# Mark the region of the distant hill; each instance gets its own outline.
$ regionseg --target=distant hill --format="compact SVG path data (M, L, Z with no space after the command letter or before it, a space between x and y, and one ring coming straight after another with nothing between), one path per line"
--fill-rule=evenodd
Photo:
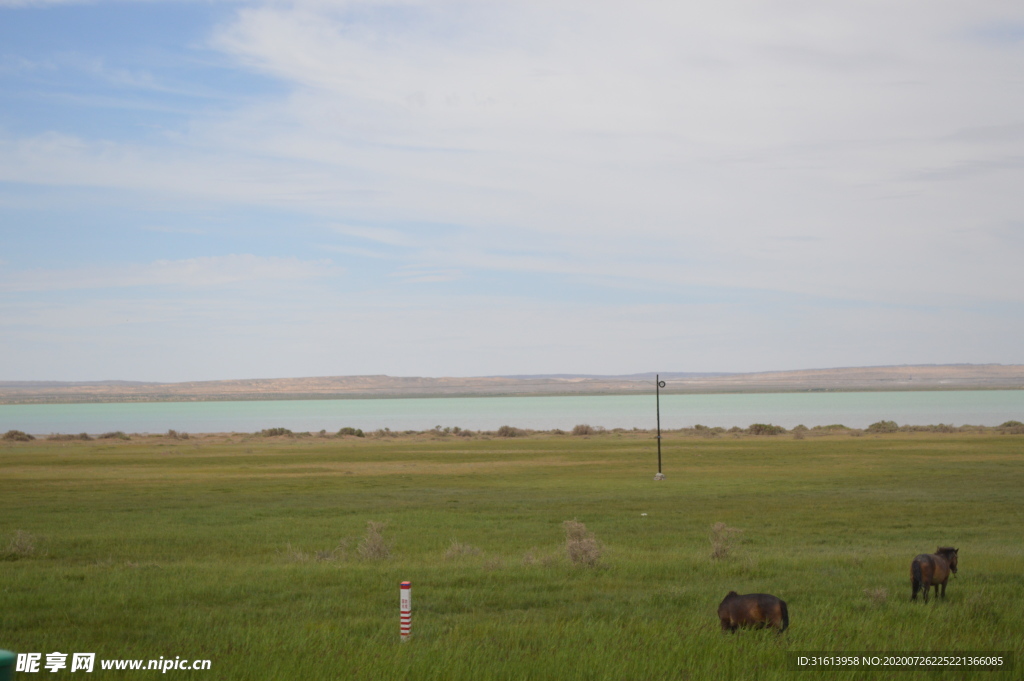
M43 381L0 381L0 404L308 399L480 396L627 394L652 392L655 372L620 376L557 374L458 378L396 377L381 375L261 379L167 383L120 381L73 382ZM758 392L948 390L1024 389L1024 365L960 365L920 365L822 369L753 373L709 373L661 372L659 377L667 383L664 393L729 393Z

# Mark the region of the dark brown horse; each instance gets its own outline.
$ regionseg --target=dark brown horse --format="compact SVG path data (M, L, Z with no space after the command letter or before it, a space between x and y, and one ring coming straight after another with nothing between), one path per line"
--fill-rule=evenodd
M924 601L928 603L930 587L934 585L937 599L939 595L939 588L941 584L941 595L944 599L946 586L950 573L956 574L958 562L958 549L950 547L939 547L934 554L921 554L915 557L911 566L912 592L912 600L916 600L919 590L923 589Z
M789 623L788 611L786 603L773 595L765 594L753 594L739 595L734 591L730 591L718 608L718 614L723 632L728 631L735 633L736 627L753 627L757 628L774 627L781 633L788 627Z

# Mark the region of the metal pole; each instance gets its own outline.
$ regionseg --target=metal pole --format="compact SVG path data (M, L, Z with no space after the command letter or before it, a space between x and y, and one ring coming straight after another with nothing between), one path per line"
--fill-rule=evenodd
M657 436L658 458L658 473L662 474L661 432L660 429L660 388L662 384L660 381L660 376L656 374L656 402L657 424Z
M665 387L665 382L660 380L660 375L656 375L656 402L657 424L657 435L656 437L658 445L658 472L654 477L655 481L664 480L665 476L662 472L661 434L660 423L660 388Z

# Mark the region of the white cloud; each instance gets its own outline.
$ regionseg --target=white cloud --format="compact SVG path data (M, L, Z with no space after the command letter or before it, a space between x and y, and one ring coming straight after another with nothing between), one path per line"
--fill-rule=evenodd
M629 373L663 366L693 371L746 371L833 366L838 352L852 365L974 361L1021 360L1006 332L1024 333L1024 315L1004 320L951 308L912 310L857 307L844 309L813 305L779 308L745 301L683 304L599 304L537 301L525 297L468 295L442 296L421 288L398 297L377 293L308 296L301 293L250 295L243 290L181 290L171 298L159 300L107 297L75 302L41 300L30 303L0 302L0 310L10 322L0 345L17 346L22 360L5 378L80 380L121 377L142 380L186 380L264 376L348 375L381 373L425 376L579 372ZM75 344L67 344L68 327L74 329Z
M142 265L103 267L89 267L59 270L0 270L0 291L15 292L76 290L110 288L167 287L209 288L251 282L292 281L339 275L343 272L326 260L302 261L293 257L279 258L240 254L225 256L201 257L182 260L161 260Z
M796 1L658 2L335 2L304 0L245 4L212 34L209 45L240 68L279 80L286 92L230 109L197 110L181 133L144 144L115 143L59 132L0 137L0 181L113 189L138 197L173 197L207 205L281 208L325 226L315 240L323 250L366 259L401 283L474 282L474 271L522 276L552 275L597 285L587 314L571 312L541 295L537 317L523 301L420 301L395 316L425 339L422 352L381 332L346 341L351 351L382 358L381 343L406 357L477 358L484 374L487 357L515 355L521 372L589 370L632 347L627 332L663 334L662 348L693 342L704 348L707 370L740 368L728 353L750 355L750 319L733 323L739 308L668 307L660 315L688 319L664 331L599 302L601 290L654 291L689 299L710 288L719 293L783 292L789 298L870 303L871 311L814 312L814 322L787 326L766 312L753 323L775 344L775 360L741 368L805 366L787 329L800 330L842 360L813 359L816 365L1000 359L954 354L970 347L965 329L928 357L910 357L908 339L927 347L949 329L936 311L1024 302L1021 188L1024 180L1024 42L990 38L992 25L1024 26L1024 4L996 1L813 3ZM332 265L282 258L239 261L152 263L114 272L24 273L0 281L7 290L205 283L333 275ZM347 321L321 327L324 340L351 327L381 328L382 316L339 302ZM102 62L102 73L142 89L160 89L147 75ZM433 353L453 332L451 323L469 315L497 333L459 330L452 353ZM506 313L522 326L551 324L551 342L543 346L501 319ZM608 348L585 351L566 345L576 329L605 339ZM980 313L971 323L997 337L1019 326ZM579 366L529 366L529 357L581 358Z

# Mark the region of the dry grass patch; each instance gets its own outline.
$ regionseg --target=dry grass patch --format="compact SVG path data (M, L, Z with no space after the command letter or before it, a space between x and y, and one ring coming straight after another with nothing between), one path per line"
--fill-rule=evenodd
M33 557L38 554L39 548L40 538L32 533L21 530L16 530L11 536L5 551L2 555L2 559L11 561Z
M728 557L738 536L742 534L743 530L727 526L725 522L718 522L713 524L709 533L709 540L712 547L711 558L714 560L720 560Z
M466 556L476 556L482 554L479 549L470 545L459 542L453 538L444 555L445 560L454 560Z
M366 533L364 537L359 543L357 547L357 553L361 559L375 561L386 560L391 557L393 546L393 541L386 540L383 535L383 531L387 524L386 522L368 521Z
M568 558L573 565L584 567L595 567L599 564L603 551L603 547L592 532L587 531L585 524L574 519L562 522L566 533L565 546Z
M872 589L863 589L864 593L873 605L881 605L885 603L889 594L887 588L876 588Z

